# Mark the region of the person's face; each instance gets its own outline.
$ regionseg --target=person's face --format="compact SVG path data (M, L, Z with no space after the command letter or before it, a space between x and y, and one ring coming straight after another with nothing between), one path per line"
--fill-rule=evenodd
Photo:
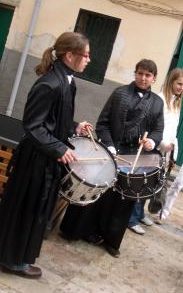
M152 84L153 83L155 82L155 78L154 74L148 71L143 69L144 68L138 68L138 69L135 73L135 84L136 84L138 88L145 90L149 88Z
M178 79L173 82L172 87L172 93L177 96L180 96L183 92L183 77L179 77Z
M90 50L89 45L86 45L85 50L84 49L82 53L76 53L68 52L66 55L65 62L70 68L76 72L83 72L86 67L90 61Z

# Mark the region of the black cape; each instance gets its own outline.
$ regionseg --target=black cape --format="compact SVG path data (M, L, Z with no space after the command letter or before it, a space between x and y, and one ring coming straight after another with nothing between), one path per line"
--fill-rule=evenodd
M72 135L77 124L73 120L75 91L71 91L67 76L69 69L59 61L55 61L52 70L37 80L30 91L24 111L23 124L25 130L25 134L16 150L12 160L9 166L9 178L0 206L0 263L12 264L33 263L39 255L44 233L48 219L54 205L57 195L60 180L66 169L57 163L57 158L63 155L67 149L66 143L68 137Z

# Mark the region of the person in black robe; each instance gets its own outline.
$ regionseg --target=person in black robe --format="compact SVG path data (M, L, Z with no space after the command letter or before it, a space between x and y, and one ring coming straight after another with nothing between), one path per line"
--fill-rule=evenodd
M151 86L155 81L157 74L157 67L153 60L143 59L136 64L135 73L135 80L128 85L118 87L112 94L106 103L98 119L96 126L96 131L97 135L113 154L136 154L139 145L139 137L143 137L144 133L148 131L148 137L143 140L143 149L147 152L153 151L159 144L161 140L164 126L163 109L163 102L161 98L151 91ZM126 198L122 200L122 195L110 188L97 202L85 207L80 207L72 205L69 206L61 223L60 229L65 238L73 239L77 239L81 238L93 243L98 244L102 242L106 250L114 257L119 257L120 253L119 248L127 227L132 210L135 202Z
M81 123L77 123L73 121L74 111L74 102L76 89L73 78L74 72L82 72L90 61L89 52L89 41L84 35L77 33L69 32L65 32L56 39L54 46L47 49L44 53L41 62L36 68L37 75L41 75L30 90L25 107L23 118L23 125L25 132L17 148L9 166L9 178L0 205L0 263L2 270L22 276L35 278L40 277L42 273L40 268L33 266L35 259L39 256L44 234L48 220L55 203L58 192L59 184L65 173L64 165L78 159L73 150L68 147L67 142L68 138L74 134L86 134L87 128L92 129L92 125L85 121Z

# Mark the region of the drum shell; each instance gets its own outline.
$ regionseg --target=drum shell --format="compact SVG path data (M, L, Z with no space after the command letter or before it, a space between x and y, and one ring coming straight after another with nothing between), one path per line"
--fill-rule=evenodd
M68 172L69 176L64 177L64 184L62 181L61 187L59 193L59 195L61 195L71 203L78 205L84 206L94 202L99 199L99 197L109 188L107 187L96 187L85 182L78 178L75 174L69 173Z
M165 176L163 161L162 157L158 154L156 154L159 163L158 164L159 166L144 167L144 173L143 171L143 167L140 167L141 171L137 174L133 173L134 174L130 173L131 168L130 167L128 172L124 172L119 169L121 168L118 168L118 172L117 181L115 185L115 190L116 190L121 194L123 198L127 198L133 200L147 199L159 193L162 189L164 184ZM147 161L152 161L150 160L149 160L151 155L147 155ZM129 156L122 156L125 158L129 160ZM151 170L152 171L147 171L147 170Z

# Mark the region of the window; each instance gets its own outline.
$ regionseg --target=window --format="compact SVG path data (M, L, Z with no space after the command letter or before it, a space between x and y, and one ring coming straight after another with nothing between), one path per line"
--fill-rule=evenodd
M76 24L74 31L80 32L86 35L89 39L90 43L91 61L83 73L76 74L79 77L98 84L102 84L105 76L105 74L112 51L121 20L120 19L101 14L96 13L91 11L80 9Z

